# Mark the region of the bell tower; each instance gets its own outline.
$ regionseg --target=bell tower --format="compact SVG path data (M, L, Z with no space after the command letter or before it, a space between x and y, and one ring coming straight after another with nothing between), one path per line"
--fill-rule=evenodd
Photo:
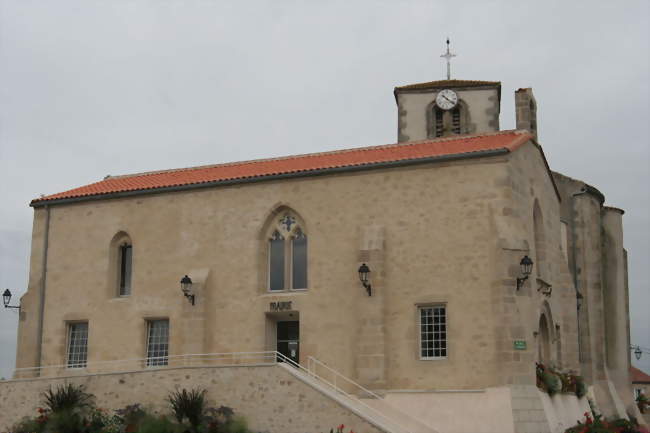
M501 88L501 82L460 80L442 80L408 85L394 88L394 93L398 109L398 142L414 141L460 134L470 134L499 131L499 123Z
M456 55L450 52L449 39L447 39L447 50L441 57L447 61L447 79L395 87L394 93L398 109L398 142L414 141L461 134L470 134L499 131L499 122L501 87L501 82L465 80L452 80L450 62Z

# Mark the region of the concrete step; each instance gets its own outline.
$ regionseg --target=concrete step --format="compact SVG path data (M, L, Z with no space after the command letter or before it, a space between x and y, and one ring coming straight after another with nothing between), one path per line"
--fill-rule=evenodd
M438 432L390 406L380 398L359 398L355 396L343 394L334 390L331 386L299 369L291 366L285 363L279 363L278 367L283 368L299 380L312 387L323 394L334 400L342 406L386 433L438 433Z

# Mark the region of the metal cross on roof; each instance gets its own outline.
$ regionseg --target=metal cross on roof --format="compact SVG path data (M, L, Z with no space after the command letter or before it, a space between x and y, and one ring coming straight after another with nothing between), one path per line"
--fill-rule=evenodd
M449 48L450 41L448 37L446 41L447 46L447 50L446 53L440 56L441 58L445 58L447 63L447 80L450 80L450 60L454 57L456 57L456 55L450 52L450 46Z

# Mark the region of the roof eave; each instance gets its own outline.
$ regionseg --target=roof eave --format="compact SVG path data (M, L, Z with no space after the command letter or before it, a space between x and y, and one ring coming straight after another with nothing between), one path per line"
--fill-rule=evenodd
M447 155L441 155L429 157L382 162L348 166L309 170L261 176L231 179L181 185L98 194L47 200L37 199L31 201L30 206L36 208L48 205L59 205L87 201L110 199L171 192L175 192L219 186L225 186L276 180L316 176L340 173L372 170L438 162L442 162L498 156L510 153L510 149L504 148L492 149Z

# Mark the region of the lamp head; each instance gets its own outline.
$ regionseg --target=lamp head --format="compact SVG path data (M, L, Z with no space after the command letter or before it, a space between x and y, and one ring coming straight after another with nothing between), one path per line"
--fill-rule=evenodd
M521 272L523 275L527 277L531 274L533 265L533 261L526 255L520 261Z
M367 284L370 271L369 267L364 263L359 267L358 271L360 280L364 285Z
M9 289L6 289L3 294L3 301L4 307L7 307L9 305L12 295Z
M186 275L180 280L181 288L182 292L187 295L191 293L192 282L191 278L187 275Z

